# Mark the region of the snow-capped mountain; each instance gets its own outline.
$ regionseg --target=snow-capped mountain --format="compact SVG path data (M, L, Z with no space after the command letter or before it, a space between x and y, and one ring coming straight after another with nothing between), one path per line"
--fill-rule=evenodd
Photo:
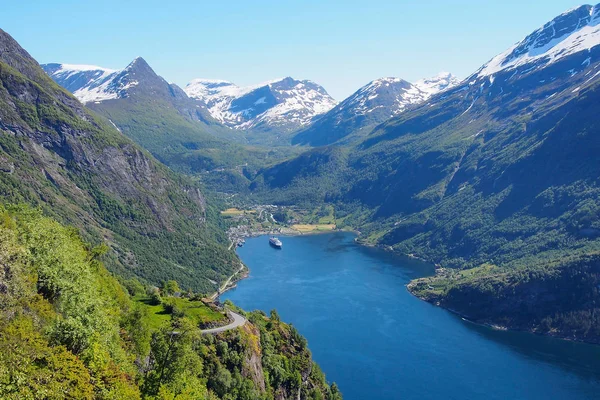
M459 83L459 80L450 73L442 73L432 78L420 80L413 84L399 78L382 78L373 81L363 87L339 104L338 109L348 112L352 115L363 115L372 113L380 110L391 117L403 111L411 105L420 103L426 100L434 94L449 88ZM337 114L338 121L347 116L342 114Z
M545 67L578 52L589 51L600 43L600 4L595 6L585 5L571 9L560 15L502 53L495 57L474 74L478 77L491 76L501 71L517 70L522 66L520 73L528 72Z
M458 85L439 95L432 96L424 106L433 109L438 105L452 103L452 107L444 106L445 117L452 117L451 109L462 115L468 113L472 116L493 107L498 107L499 117L504 117L527 105L532 111L577 96L582 89L593 82L600 74L600 5L584 5L571 9L561 14L503 52L494 57Z
M136 65L144 60L138 57L123 70L116 70L90 65L62 64L53 63L42 65L43 70L47 73L59 84L71 92L83 103L97 102L126 97L128 89L138 84L138 80L132 79L130 72L135 69Z
M252 128L267 129L275 128L286 131L295 130L310 123L315 117L328 111L336 105L336 101L320 85L308 80L298 80L289 77L251 86L241 87L227 81L220 80L196 79L190 82L184 89L189 96L205 104L213 117L224 124L237 129L248 129Z
M90 65L61 64L55 63L41 65L47 74L59 84L71 92L81 101L97 111L103 107L104 103L128 100L142 105L146 103L155 105L159 103L168 108L175 110L189 120L210 123L215 122L207 111L205 106L189 98L183 90L175 84L171 84L158 75L154 71L143 58L137 57L125 69L117 70Z
M355 133L366 130L380 123L401 113L410 107L425 101L435 94L457 85L460 81L450 73L444 72L431 78L419 80L413 84L402 79L393 77L377 79L369 83L358 90L320 118L312 125L295 136L292 143L319 145L329 144Z
M422 79L414 83L414 86L422 93L425 100L433 95L455 86L460 83L460 79L448 72L441 72L441 73L433 77L425 79Z

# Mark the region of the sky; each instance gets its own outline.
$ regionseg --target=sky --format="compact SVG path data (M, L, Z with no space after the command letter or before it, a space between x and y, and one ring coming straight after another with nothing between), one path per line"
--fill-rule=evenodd
M226 79L240 85L248 85L287 76L315 81L323 86L336 100L341 100L373 79L392 76L414 81L446 71L465 78L490 59L564 11L584 3L567 0L433 0L408 1L398 0L281 0L277 1L123 0L82 1L78 0L5 0L0 10L0 27L9 33L40 63L53 62L96 65L117 69L123 68L137 56L142 56L160 76L183 87L194 78Z

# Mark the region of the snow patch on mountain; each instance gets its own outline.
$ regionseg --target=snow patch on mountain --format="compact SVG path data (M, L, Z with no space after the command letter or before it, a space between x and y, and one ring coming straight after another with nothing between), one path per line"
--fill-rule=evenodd
M448 72L442 72L437 75L430 78L422 79L414 83L414 86L426 96L425 100L433 95L457 85L460 83L460 79Z
M523 66L531 64L531 69L542 68L572 54L588 50L600 44L600 4L595 6L587 5L574 8L560 15L502 53L496 56L475 73L476 77L490 76L504 70L511 70Z
M315 83L307 80L297 80L288 77L274 80L250 86L240 87L229 81L209 79L194 79L184 89L188 96L205 103L213 118L231 127L238 129L249 129L261 125L282 127L286 126L293 129L309 124L315 117L328 111L337 104L322 87Z
M127 89L137 86L139 82L135 80L131 80L127 78L127 72L137 60L137 58L123 70L110 69L91 65L67 64L48 64L42 65L43 69L57 82L68 90L83 103L99 102L114 99L125 97Z
M57 75L71 75L75 73L86 71L101 72L105 74L109 74L117 71L118 70L105 68L93 65L77 64L60 64L60 68L54 73Z
M100 84L100 85L93 87L85 87L72 93L76 98L84 104L94 102L99 102L107 100L115 99L119 98L119 91L110 90L109 85L111 81L107 81ZM122 91L138 84L135 81L123 86L122 87Z
M254 89L251 87L240 87L231 82L225 80L209 79L195 79L188 83L184 89L184 90L188 96L204 102L208 104L213 103L213 104L223 100L240 97Z
M456 85L461 81L457 78L448 72L443 72L431 78L420 80L413 84L402 79L394 77L381 78L373 81L364 86L341 103L338 107L339 111L345 111L355 115L366 115L380 109L385 109L389 111L389 118L404 111L409 106L421 103L433 95ZM340 121L345 117L338 113Z

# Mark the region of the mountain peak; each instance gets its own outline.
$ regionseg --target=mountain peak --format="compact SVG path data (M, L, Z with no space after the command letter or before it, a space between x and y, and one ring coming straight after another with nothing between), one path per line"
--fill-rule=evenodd
M382 78L376 79L372 81L367 85L371 85L376 84L374 85L388 84L401 83L403 82L408 84L410 83L400 78L394 77L386 77Z
M561 14L532 33L525 38L491 60L476 73L477 77L488 76L504 70L511 70L527 64L532 65L532 69L545 66L572 54L590 49L600 44L600 4L595 6L589 5L583 5L569 10Z
M374 119L380 122L403 111L406 107L423 102L432 95L445 89L455 85L458 81L451 73L441 73L434 77L427 79L423 79L413 84L403 79L396 77L386 77L373 80L346 99L339 105L339 109L357 115L364 115L376 113L381 113L381 117Z
M122 71L134 74L148 74L154 77L158 76L150 66L143 58L138 56Z
M140 56L137 56L128 65L125 69L142 68L150 68L149 64Z
M160 79L142 57L136 57L125 69L119 70L105 68L93 65L51 63L42 65L43 70L53 79L63 87L71 92L83 103L99 102L128 96L128 90L138 85L141 80Z
M240 87L229 81L201 78L192 80L184 89L188 96L204 103L213 117L217 120L231 127L238 129L254 128L258 126L267 128L276 127L291 130L310 123L315 116L326 112L335 106L336 102L320 85L308 80L298 80L288 76L253 85Z
M455 86L460 83L460 79L448 72L440 72L440 73L430 78L422 79L414 83L414 86L426 94L425 98L427 98L437 93L445 90Z

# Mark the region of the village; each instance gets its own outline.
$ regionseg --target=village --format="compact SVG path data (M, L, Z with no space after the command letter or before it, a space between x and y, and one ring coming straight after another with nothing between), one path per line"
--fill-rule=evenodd
M255 205L242 208L228 208L220 213L228 221L229 227L227 231L231 246L243 246L246 238L264 235L295 235L310 234L334 231L337 227L333 207L327 206L317 210L309 210L298 207L291 207L271 205Z

